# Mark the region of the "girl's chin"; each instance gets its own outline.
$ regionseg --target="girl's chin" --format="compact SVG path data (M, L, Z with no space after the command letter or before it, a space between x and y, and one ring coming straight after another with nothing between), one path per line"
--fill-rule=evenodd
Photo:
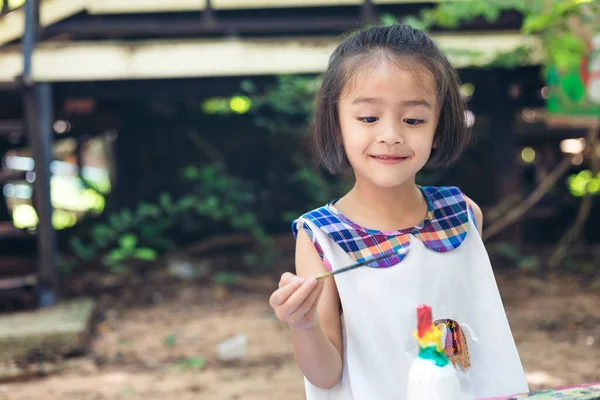
M387 189L396 189L401 187L407 184L407 182L414 183L414 178L410 179L411 178L401 179L396 175L387 179L381 176L365 177L361 179L368 181L369 185L376 188Z

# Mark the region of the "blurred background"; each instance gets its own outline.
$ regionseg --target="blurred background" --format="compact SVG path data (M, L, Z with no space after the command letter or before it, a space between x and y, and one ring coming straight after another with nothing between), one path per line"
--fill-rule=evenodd
M333 177L312 167L305 137L312 117L313 98L328 57L344 34L365 26L402 21L429 32L460 72L463 96L468 100L467 120L474 132L474 141L458 164L446 170L424 170L418 177L421 184L457 185L483 207L485 239L519 350L532 390L600 381L600 142L600 4L592 0L467 0L461 1L363 0L0 0L0 381L1 399L303 399L303 382L292 356L288 328L277 321L267 302L281 272L293 270L294 242L289 225L295 217L344 193L352 184L350 177Z

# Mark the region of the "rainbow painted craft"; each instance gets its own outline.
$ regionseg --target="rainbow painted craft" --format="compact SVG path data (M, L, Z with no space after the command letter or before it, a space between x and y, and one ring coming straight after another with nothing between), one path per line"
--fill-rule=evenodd
M448 359L442 346L442 330L432 322L432 309L426 305L420 305L417 309L417 322L418 328L414 335L419 344L419 355L413 362L408 373L407 400L463 400L463 396L456 371L452 363Z

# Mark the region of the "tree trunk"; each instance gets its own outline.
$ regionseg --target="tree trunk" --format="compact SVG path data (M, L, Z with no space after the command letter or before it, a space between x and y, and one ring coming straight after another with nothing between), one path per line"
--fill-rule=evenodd
M574 222L559 241L554 252L548 262L548 267L553 268L558 267L567 255L570 247L579 237L591 212L593 201L593 196L587 190L580 204L579 210ZM590 127L586 140L586 149L588 149L590 154L590 166L593 177L596 177L600 171L600 157L597 151L597 146L599 131L600 129L596 127Z

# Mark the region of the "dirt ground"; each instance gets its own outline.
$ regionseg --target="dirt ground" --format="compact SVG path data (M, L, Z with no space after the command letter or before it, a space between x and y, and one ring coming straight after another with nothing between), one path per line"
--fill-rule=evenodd
M42 379L0 385L0 400L75 399L87 400L198 399L231 400L278 399L303 400L302 378L292 358L288 329L275 319L267 303L267 295L238 291L230 293L191 283L179 283L153 289L149 292L127 296L122 294L100 296L99 308L103 317L92 340L90 353L79 359L78 366ZM576 282L562 278L543 282L528 277L503 274L498 279L508 315L531 388L538 389L600 380L600 293L583 290ZM223 340L239 334L248 336L248 355L246 359L233 363L221 363L216 356L216 345Z

